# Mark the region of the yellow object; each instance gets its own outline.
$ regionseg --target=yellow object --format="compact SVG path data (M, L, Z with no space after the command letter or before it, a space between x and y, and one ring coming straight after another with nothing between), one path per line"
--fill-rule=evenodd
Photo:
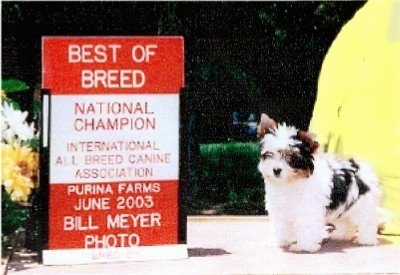
M392 234L400 234L400 0L369 0L343 28L331 46L324 60L319 78L317 99L310 127L310 131L317 134L318 138L326 147L327 151L366 160L374 165L381 181L383 196L383 207L391 213L391 221L387 223L383 233Z
M16 145L11 145L2 143L2 183L5 187L6 192L8 193L13 201L27 201L32 189L36 187L33 181L37 180L38 162L38 153L32 151L31 147Z

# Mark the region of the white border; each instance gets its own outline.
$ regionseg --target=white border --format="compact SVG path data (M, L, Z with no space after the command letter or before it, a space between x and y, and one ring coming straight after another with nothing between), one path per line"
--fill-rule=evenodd
M49 105L50 99L48 94L44 94L42 100L42 129L43 127L42 134L42 146L45 148L47 148L49 144L49 110L50 106Z
M64 265L87 264L101 263L122 262L158 260L170 260L187 259L188 255L187 244L179 244L177 245L145 246L125 248L94 249L71 249L49 250L43 250L43 265Z

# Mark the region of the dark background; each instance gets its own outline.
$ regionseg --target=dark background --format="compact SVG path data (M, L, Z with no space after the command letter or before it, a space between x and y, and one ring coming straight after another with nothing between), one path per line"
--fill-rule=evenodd
M239 122L245 122L252 112L258 120L259 112L266 112L272 117L303 129L307 129L311 116L316 94L317 81L323 58L333 40L342 27L364 3L355 1L301 2L118 2L35 2L2 2L2 78L16 78L26 82L31 88L40 87L41 78L41 37L45 35L149 35L179 35L185 38L185 60L186 82L191 99L192 120L196 122L196 135L199 142L216 142L234 139L241 140L255 138L247 135L245 123L233 126L232 119L233 111L239 115Z

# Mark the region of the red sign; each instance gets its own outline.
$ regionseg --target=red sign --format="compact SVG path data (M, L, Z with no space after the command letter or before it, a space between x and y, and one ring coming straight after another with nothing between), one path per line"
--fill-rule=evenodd
M183 49L183 39L179 37L44 37L43 42L43 87L50 90L49 157L50 182L49 221L49 249L43 257L48 264L69 263L61 260L65 255L55 257L51 250L77 249L81 256L72 262L110 261L98 256L104 254L93 253L93 249L106 251L121 249L116 260L132 260L132 255L137 255L139 247L178 245L179 210L179 193L179 91L184 86Z
M102 93L114 94L151 93L155 94L170 93L177 93L184 85L184 67L183 39L178 37L46 37L42 40L43 68L43 88L51 89L53 94L79 94Z
M178 215L176 210L178 200L177 185L176 181L151 182L128 182L85 184L58 184L50 189L50 204L52 209L50 223L50 249L78 248L108 248L174 244L178 244L177 233L177 227ZM59 202L60 198L65 198L61 208Z

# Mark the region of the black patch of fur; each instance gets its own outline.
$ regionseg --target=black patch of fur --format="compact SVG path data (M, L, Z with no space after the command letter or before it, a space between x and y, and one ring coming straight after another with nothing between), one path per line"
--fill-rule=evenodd
M356 182L358 186L359 191L359 195L363 195L370 191L370 187L363 182L360 178L356 176Z
M314 165L313 161L314 159L312 155L303 155L300 151L300 154L293 154L290 158L288 162L288 163L291 167L295 169L308 170L312 174L314 170Z
M354 204L356 200L351 202L347 201L348 197L349 191L353 184L357 184L358 190L358 199L362 195L366 194L370 189L357 175L357 171L359 168L358 164L357 164L351 160L351 163L355 170L345 169L340 169L341 173L334 172L332 179L333 184L333 188L330 197L331 202L327 208L327 209L332 211L336 209L341 205L345 204L346 206L345 212Z
M292 168L296 169L309 170L311 174L313 173L314 169L314 158L312 154L313 153L309 143L305 142L299 138L299 135L291 137L294 139L302 142L293 146L293 147L298 149L299 150L299 154L293 154L290 158L288 163Z
M332 180L333 184L333 187L330 198L331 202L328 207L329 210L334 210L338 208L342 204L346 203L349 191L353 182L354 176L354 172L350 170L346 169L342 169L344 170L341 170L344 174L334 173Z
M370 191L370 190L369 186L364 183L356 174L355 177L356 181L359 191L359 195L363 195L368 192ZM359 168L359 164L353 159L351 159L349 160L353 168L354 167L357 171Z

